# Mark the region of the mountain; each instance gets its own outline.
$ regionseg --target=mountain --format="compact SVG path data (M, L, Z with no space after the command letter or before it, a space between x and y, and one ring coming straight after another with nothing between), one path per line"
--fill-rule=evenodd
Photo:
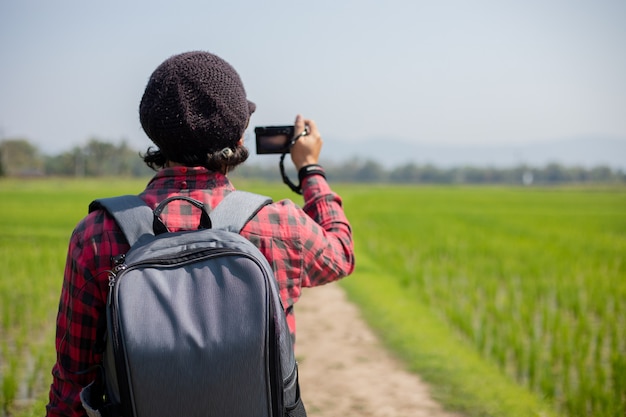
M544 166L549 163L557 163L568 166L577 165L587 167L606 165L615 169L626 169L626 138L619 139L607 138L579 138L522 144L480 145L438 145L418 143L395 139L372 139L360 141L344 141L325 138L321 159L328 162L339 163L353 159L372 160L386 167L392 167L412 163L421 165L430 164L442 167L464 166L468 165L475 166L509 167L524 164L532 166Z

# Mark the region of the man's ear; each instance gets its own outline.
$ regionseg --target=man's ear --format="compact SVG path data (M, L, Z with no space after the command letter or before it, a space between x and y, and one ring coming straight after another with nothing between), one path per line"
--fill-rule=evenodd
M240 147L243 146L244 141L244 137L242 137L242 139L241 137L237 143L236 142L236 147Z

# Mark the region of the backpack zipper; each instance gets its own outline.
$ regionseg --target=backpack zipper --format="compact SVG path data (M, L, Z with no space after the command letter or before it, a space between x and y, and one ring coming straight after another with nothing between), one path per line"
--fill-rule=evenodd
M132 269L146 265L163 266L179 265L195 261L209 254L208 258L228 254L245 254L245 252L234 251L230 249L222 248L203 248L184 251L171 257L154 258L130 264L125 263L125 254L115 256L111 258L115 266L109 272L108 278L109 282L109 287L114 287L120 274L125 270ZM109 303L112 301L109 298Z

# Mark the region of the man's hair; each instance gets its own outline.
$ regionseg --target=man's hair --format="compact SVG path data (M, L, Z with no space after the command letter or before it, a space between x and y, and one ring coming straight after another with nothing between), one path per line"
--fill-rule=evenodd
M139 107L140 123L148 136L159 149L149 148L143 159L153 169L163 167L168 160L190 166L204 166L211 170L220 171L225 167L233 167L245 161L249 154L248 150L236 144L242 138L250 117L256 106L246 98L246 92L239 76L233 67L222 59L208 52L196 51L172 56L162 63L152 74L148 82Z
M182 161L174 161L181 163L186 166L202 166L211 171L220 172L224 170L231 171L237 166L246 161L249 156L249 150L244 146L237 146L230 157L226 155L221 151L207 154L186 154ZM155 171L166 166L168 159L161 150L150 147L142 157L145 163Z

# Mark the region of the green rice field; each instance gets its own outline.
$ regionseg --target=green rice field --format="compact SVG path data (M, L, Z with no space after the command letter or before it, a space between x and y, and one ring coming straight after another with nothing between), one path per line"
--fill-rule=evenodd
M460 187L343 185L334 187L341 194L354 231L357 256L357 272L341 284L391 350L432 385L433 395L448 407L469 416L623 416L626 412L626 187ZM0 180L0 261L5 268L0 281L0 416L43 415L54 357L54 324L69 235L93 198L141 191L146 180L28 180ZM238 187L279 197L300 198L280 184L251 184L234 181Z

